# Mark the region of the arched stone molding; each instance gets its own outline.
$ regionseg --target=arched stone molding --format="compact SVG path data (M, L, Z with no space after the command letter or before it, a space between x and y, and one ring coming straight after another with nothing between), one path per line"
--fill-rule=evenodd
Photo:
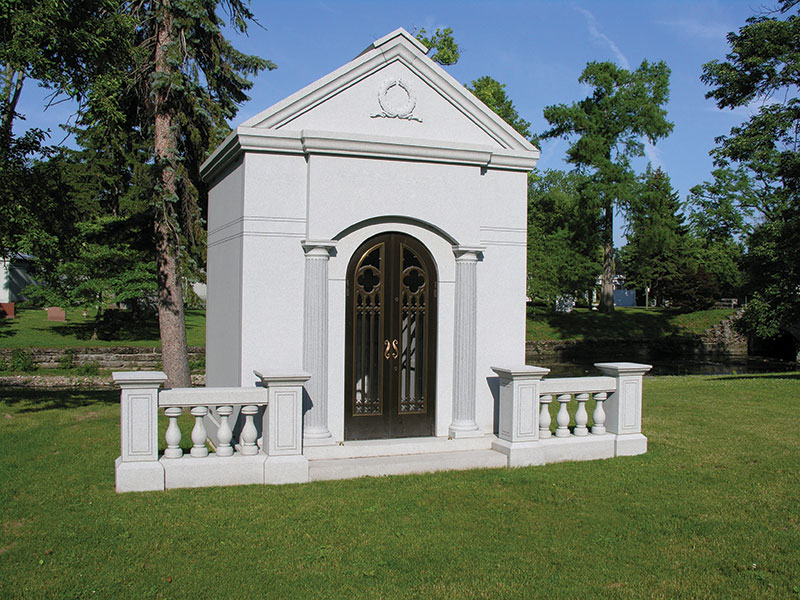
M331 259L329 266L329 276L331 280L345 279L347 266L355 250L367 239L383 232L395 231L408 234L416 238L428 248L436 264L440 282L453 282L455 278L455 263L453 259L452 247L459 244L447 232L426 222L402 216L383 216L358 223L340 232L331 238L336 242L336 256Z

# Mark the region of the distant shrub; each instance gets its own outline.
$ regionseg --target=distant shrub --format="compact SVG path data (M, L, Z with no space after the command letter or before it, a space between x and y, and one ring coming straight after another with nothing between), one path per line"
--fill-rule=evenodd
M68 370L74 367L75 354L74 350L71 349L64 352L61 356L59 360L58 367L59 369Z
M6 357L0 356L0 371L4 371L8 370L8 364L5 358Z
M99 365L97 361L91 361L78 366L74 369L76 374L85 376L92 375L97 375L99 372Z
M37 366L33 359L32 354L21 349L14 349L12 352L8 365L8 371L27 372L32 372L36 370Z

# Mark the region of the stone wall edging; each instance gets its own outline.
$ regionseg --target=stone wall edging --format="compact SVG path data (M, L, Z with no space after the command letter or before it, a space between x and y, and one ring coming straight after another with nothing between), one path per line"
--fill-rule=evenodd
M23 349L30 354L35 364L40 368L59 368L62 357L68 352L73 352L73 366L77 366L96 363L100 369L153 369L159 366L161 362L161 349L157 347L68 347L66 348L39 348ZM205 359L205 347L189 347L189 361ZM2 348L0 352L0 357L8 361L16 349L12 348Z

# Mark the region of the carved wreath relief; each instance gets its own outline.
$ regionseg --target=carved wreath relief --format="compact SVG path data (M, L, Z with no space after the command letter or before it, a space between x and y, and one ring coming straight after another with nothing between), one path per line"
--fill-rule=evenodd
M384 81L379 90L378 95L378 102L382 112L371 115L372 118L394 118L412 121L423 122L412 114L416 104L416 96L413 90L406 81L401 78L389 78Z

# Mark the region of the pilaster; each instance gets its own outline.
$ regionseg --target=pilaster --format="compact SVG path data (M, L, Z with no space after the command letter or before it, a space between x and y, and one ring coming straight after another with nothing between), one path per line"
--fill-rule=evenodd
M324 444L335 443L328 427L327 383L328 379L328 261L336 243L331 240L303 240L302 245L305 252L304 330L303 337L303 370L309 373L310 377L305 386L308 408L304 420L303 437L306 444Z
M477 330L477 265L485 248L478 246L453 246L456 265L455 280L454 351L453 417L449 429L449 435L454 438L482 436L476 421L476 391L475 382L476 378Z

